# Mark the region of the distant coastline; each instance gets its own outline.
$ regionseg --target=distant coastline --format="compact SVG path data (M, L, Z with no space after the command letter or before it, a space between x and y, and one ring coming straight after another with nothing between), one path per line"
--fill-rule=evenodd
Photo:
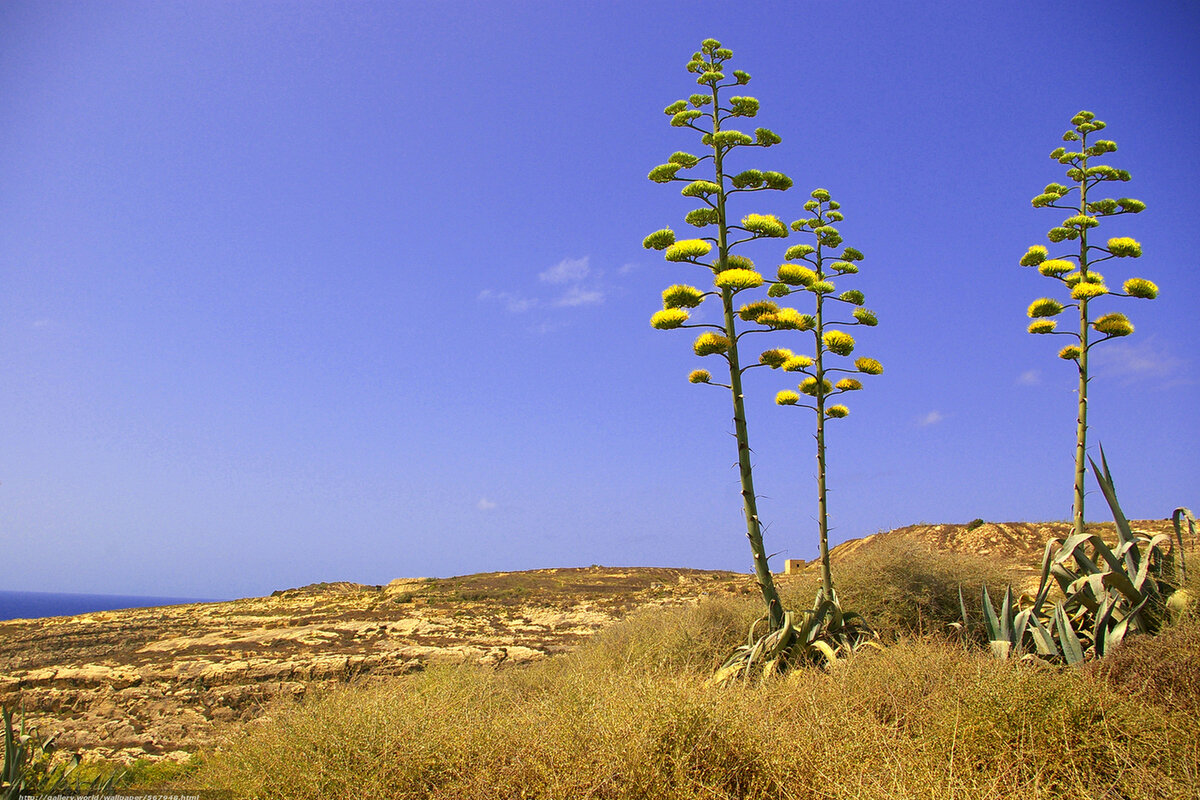
M39 592L0 591L0 622L15 619L69 616L100 611L150 607L218 601L192 598Z

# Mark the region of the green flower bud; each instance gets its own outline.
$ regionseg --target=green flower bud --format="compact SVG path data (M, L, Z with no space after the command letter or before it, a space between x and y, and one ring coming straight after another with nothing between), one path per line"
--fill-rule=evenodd
M724 79L724 74L717 71L711 71L703 73L697 80L697 83L703 85L715 85Z
M831 330L824 333L823 342L826 349L838 355L847 356L853 351L855 344L853 337L849 334L838 330Z
M778 392L775 399L776 404L781 405L794 405L798 403L801 397L796 392L789 390L783 390Z
M843 251L840 257L846 261L860 261L864 259L863 254L855 248L847 247Z
M861 390L863 387L859 380L851 378L845 378L840 380L835 384L835 388L842 391L854 391Z
M774 369L781 367L789 359L793 357L792 351L784 348L776 348L765 351L760 355L759 362Z
M698 369L691 372L688 376L688 382L695 384L709 384L712 378L710 371Z
M1055 227L1048 232L1047 237L1052 243L1058 243L1068 239L1077 239L1079 234L1075 231L1067 228Z
M790 294L790 290L788 286L782 283L772 283L767 292L768 296L773 298L784 297Z
M830 266L831 269L840 274L856 274L859 272L859 268L855 265L849 262L841 261L835 261Z
M1061 159L1064 155L1066 151L1065 147L1059 147L1052 151L1049 157L1052 159L1057 160Z
M816 212L820 207L820 203L815 200L810 200L803 203L803 208L807 211L812 212Z
M741 70L736 70L732 73L739 85L745 85L750 81L751 77L749 74Z
M1046 193L1053 193L1061 196L1066 195L1069 190L1066 186L1056 183L1051 183L1046 186L1043 191Z
M715 194L721 192L721 187L715 183L704 180L697 180L688 184L681 190L681 194L686 197L706 197L711 194Z
M849 413L848 406L837 404L839 405L834 405L827 408L825 413L829 417L838 419L847 417Z
M829 281L817 281L807 288L811 291L818 294L830 294L835 291L835 287L833 283Z
M856 308L853 312L853 317L861 324L870 327L877 326L878 322L876 315L872 312L863 308Z
M810 366L814 363L814 359L806 355L794 355L785 361L782 366L782 369L787 372L796 372L801 371Z
M1099 177L1103 180L1119 180L1119 172L1113 167L1106 165L1095 165L1085 169L1085 177Z
M848 290L839 295L839 299L854 305L861 305L865 300L865 296L860 290Z
M1037 266L1047 259L1048 255L1048 249L1039 245L1030 247L1025 255L1021 258L1019 262L1021 266Z
M827 380L822 380L819 384L815 377L809 377L800 383L798 388L803 394L815 397L819 394L825 395L831 392L833 388L832 384Z
M1063 306L1057 301L1052 298L1041 298L1031 303L1027 310L1027 317L1034 318L1052 317L1062 312Z
M693 120L701 116L702 112L698 110L692 109L681 111L673 115L671 121L671 125L675 127L683 127L688 125Z
M1092 323L1093 330L1113 338L1126 336L1133 333L1134 328L1128 319L1122 313L1110 313L1099 318Z
M688 63L686 68L689 73L698 73L706 71L707 67L705 63L703 62L701 54L698 53L693 55L693 59Z
M1087 282L1081 282L1072 288L1071 297L1076 300L1083 301L1094 299L1107 294L1108 290L1103 284L1099 284Z
M747 257L735 254L731 254L727 256L725 269L754 269L754 262Z
M1134 239L1127 237L1110 238L1107 243L1107 248L1114 256L1121 257L1140 257L1142 253L1141 245Z
M716 354L723 354L729 349L730 345L729 339L716 333L706 332L697 337L693 345L693 349L696 355L701 357Z
M662 229L647 236L643 241L643 247L647 249L664 250L675 242L675 233L670 229Z
M823 202L830 200L830 194L826 189L819 188L812 191L810 195L813 199Z
M832 210L836 210L840 208L840 203L831 199L828 203L828 208Z
M811 218L807 219L801 219L793 221L790 226L792 230L798 232L803 231L807 228L815 228L820 226L824 223L818 218Z
M730 180L734 188L758 187L762 185L764 178L763 174L760 170L750 169L732 176Z
M666 261L678 262L687 261L709 254L713 246L708 242L700 239L678 240L666 249L665 256Z
M669 182L675 178L675 174L681 168L680 164L668 163L657 166L649 172L648 177L652 182L663 183Z
M678 100L668 106L664 109L664 113L669 116L673 116L686 109L688 103L684 100Z
M1067 177L1077 182L1081 182L1083 179L1083 171L1078 168L1073 168L1066 171Z
M1064 141L1078 141L1081 137L1074 131L1068 131L1063 134L1062 139Z
M795 286L811 287L813 283L817 281L817 273L809 268L794 264L786 263L780 265L777 272L778 278L783 283Z
M719 147L725 148L753 144L753 139L746 134L736 130L729 129L720 131L712 135L712 142Z
M874 375L879 375L884 371L881 363L873 359L863 357L858 359L854 363L857 370L865 374Z
M1074 269L1074 263L1065 260L1055 259L1043 261L1037 270L1044 276L1059 276L1068 273Z
M739 317L743 320L749 322L754 322L761 316L765 314L778 312L779 308L776 303L768 301L757 301L742 306L737 312Z
M826 219L831 221L838 222L844 221L844 214L837 211L831 210L826 213Z
M685 308L693 308L699 306L703 300L704 295L698 288L687 285L676 284L669 287L662 292L662 297L664 309Z
M1065 360L1078 360L1082 352L1080 347L1076 345L1069 345L1059 350L1058 357Z
M1084 110L1080 110L1071 120L1071 124L1077 126L1096 119L1094 113Z
M1045 193L1034 197L1031 202L1035 208L1048 206L1061 198L1061 195L1052 193Z
M1120 198L1116 201L1123 211L1129 213L1139 213L1145 209L1145 204L1138 200L1130 198Z
M696 108L699 108L705 105L712 103L712 96L708 94L694 94L689 97L689 101L692 106Z
M667 160L671 163L678 164L683 168L690 168L696 166L700 160L697 156L681 151L677 151Z
M1064 221L1062 227L1071 228L1078 230L1082 230L1098 226L1099 224L1098 220L1093 217L1085 215L1076 215L1069 218Z
M787 176L781 173L770 171L763 172L764 184L767 189L783 191L793 186L793 181Z
M815 319L809 315L803 315L794 308L782 308L778 311L773 313L761 315L757 320L758 323L777 330L797 330L804 331L811 330L815 325Z
M816 248L807 244L799 244L791 246L787 249L784 256L785 260L792 261L798 259L815 252Z
M724 60L731 58L733 54L731 49L725 48L721 48L714 51L714 57Z
M735 291L761 286L764 280L761 274L752 270L734 268L736 269L727 269L717 274L714 280L715 285L720 288L729 288Z
M1145 279L1135 278L1131 278L1124 283L1123 289L1124 293L1136 298L1147 299L1155 299L1158 294L1158 287L1152 282Z
M1131 180L1131 174L1127 170L1121 169L1116 170L1117 175L1117 179L1123 182L1127 182Z
M707 38L701 42L703 53L708 53L710 54L720 48L720 42L713 38Z
M742 227L751 232L762 236L776 238L786 238L788 234L787 227L776 217L772 215L748 214L740 220Z
M1032 334L1045 334L1052 333L1055 329L1057 324L1056 320L1048 319L1036 319L1028 325L1028 332Z
M656 329L661 330L667 330L679 328L688 321L689 315L686 310L678 308L669 308L656 312L651 318L651 326Z
M719 221L719 216L716 209L706 208L694 209L685 216L685 222L696 227L704 227L708 225L715 224Z
M756 144L765 147L769 147L779 143L783 140L778 135L766 128L755 128L755 138Z
M731 109L730 109L732 116L754 117L758 112L760 105L758 100L752 97L734 96L730 98Z
M1112 199L1104 199L1087 203L1087 208L1088 212L1093 214L1108 215L1117 211L1118 205L1116 201Z

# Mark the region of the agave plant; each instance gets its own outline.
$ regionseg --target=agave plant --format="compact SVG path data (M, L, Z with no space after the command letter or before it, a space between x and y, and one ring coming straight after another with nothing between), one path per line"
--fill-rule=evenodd
M866 646L877 646L875 634L855 612L843 612L835 591L827 595L822 587L817 594L812 608L801 612L799 619L790 612L785 612L782 627L762 633L759 628L767 621L765 616L750 626L746 643L735 650L711 679L716 684L723 685L760 675L767 676L779 673L792 666L802 664L825 666Z
M1186 575L1182 524L1185 520L1195 535L1195 516L1185 507L1174 512L1174 537L1168 534L1148 535L1133 531L1118 502L1112 477L1101 447L1101 466L1089 459L1095 477L1112 512L1119 540L1113 547L1096 534L1084 533L1049 540L1044 551L1040 584L1035 596L1014 602L1011 587L1006 591L998 611L993 605L987 589L983 589L983 627L996 657L1038 657L1075 664L1094 657L1102 657L1131 633L1157 634L1173 616L1181 614L1191 600L1181 587ZM1060 588L1063 597L1050 607L1047 600L1053 586ZM969 620L963 606L964 625Z
M0 800L17 800L24 795L100 795L109 794L124 772L117 771L107 776L98 776L88 782L76 780L73 774L80 764L80 757L76 754L66 763L51 767L51 755L54 750L53 737L39 742L34 729L27 731L23 718L19 728L14 731L11 712L6 708L0 708L4 731L4 750L3 763L0 767Z

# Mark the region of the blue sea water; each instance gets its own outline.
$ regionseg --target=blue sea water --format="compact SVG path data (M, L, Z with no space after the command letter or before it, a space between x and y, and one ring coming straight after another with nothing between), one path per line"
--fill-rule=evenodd
M15 619L67 616L100 611L204 602L211 600L164 597L6 591L0 590L0 621Z

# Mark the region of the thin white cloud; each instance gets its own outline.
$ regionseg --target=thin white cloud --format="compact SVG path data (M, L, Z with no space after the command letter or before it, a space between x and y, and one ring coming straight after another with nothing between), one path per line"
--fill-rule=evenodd
M554 284L560 284L577 282L587 277L590 271L589 256L578 259L565 259L539 274L539 279L544 282Z
M1117 379L1124 384L1141 383L1150 383L1160 387L1190 382L1185 361L1172 355L1154 336L1135 341L1121 341L1104 343L1090 352L1090 365L1096 377Z
M584 289L578 286L572 286L560 297L554 301L554 305L560 307L572 307L602 303L604 299L604 292L593 289Z
M618 270L618 273L623 275L631 273L639 268L639 264L632 262L623 264Z
M48 318L41 318L33 321L30 325L34 328L41 328L49 326L51 324L52 320Z
M482 511L489 511L494 509L498 506L496 503L484 497L481 497L475 506Z
M1026 370L1018 377L1016 383L1020 385L1025 385L1029 386L1041 384L1040 374L1040 370Z
M943 420L945 418L938 410L934 410L923 416L918 422L918 425L923 427L933 425Z
M504 305L507 311L514 313L522 313L537 305L539 301L535 298L526 298L514 293L505 291L496 291L489 289L483 289L476 298L485 302L498 302Z

